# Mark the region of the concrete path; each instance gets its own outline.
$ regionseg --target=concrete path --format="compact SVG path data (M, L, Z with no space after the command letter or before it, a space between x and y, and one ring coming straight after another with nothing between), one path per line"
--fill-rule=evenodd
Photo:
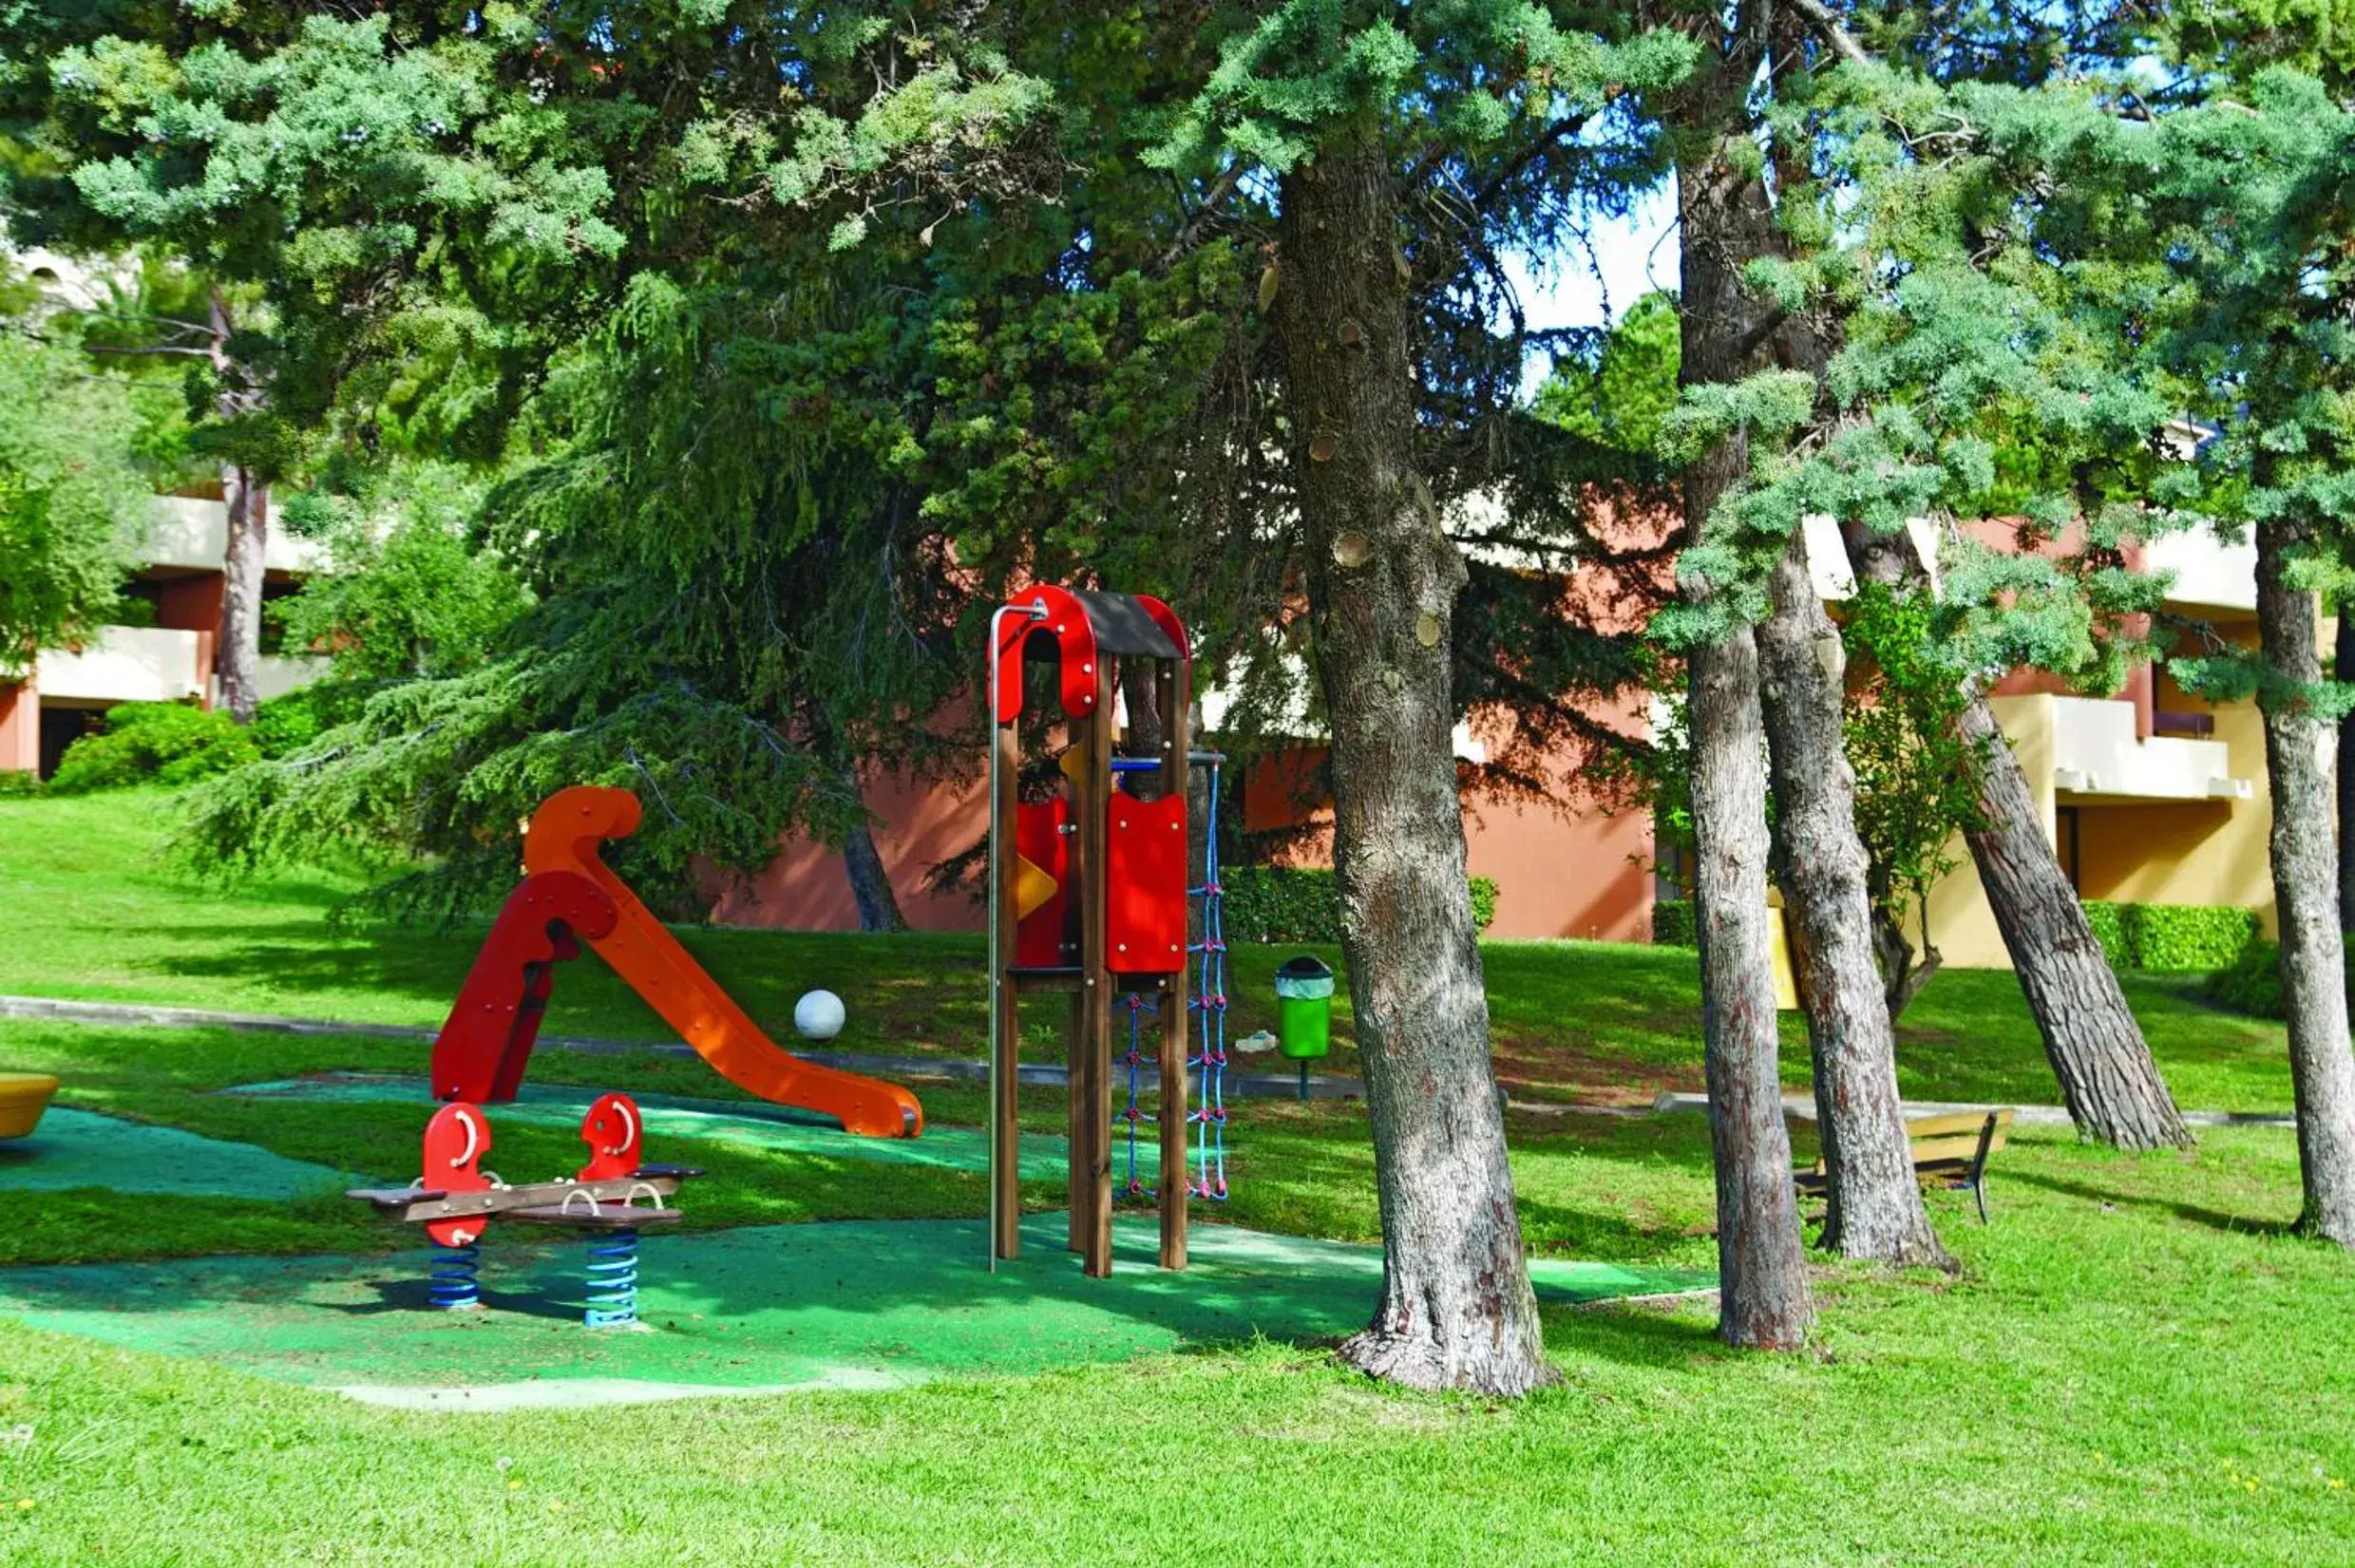
M2295 1118L2287 1114L2188 1110L2180 1112L2186 1122L2195 1125L2250 1125L2293 1127ZM2072 1126L2072 1119L2064 1106L2025 1105L2014 1106L2016 1124ZM1903 1112L1909 1117L1925 1117L1988 1109L1992 1102L1967 1103L1908 1100L1902 1103ZM1709 1101L1705 1094L1670 1091L1660 1095L1651 1107L1654 1112L1705 1111ZM1813 1122L1818 1113L1812 1096L1793 1094L1783 1097L1787 1118Z
M0 995L0 1018L141 1027L219 1028L308 1035L336 1035L429 1041L437 1030L421 1027L345 1023L210 1010ZM988 1065L980 1060L796 1048L797 1053L814 1062L869 1075L942 1077L965 1081L985 1080ZM1672 1091L1661 1093L1649 1107L1509 1100L1509 1108L1534 1114L1630 1116L1707 1109L1706 1094ZM637 1041L542 1033L541 1047L594 1054L647 1050L691 1056L693 1048L678 1041ZM1301 1080L1289 1073L1228 1072L1225 1092L1235 1098L1296 1098ZM2288 1114L2184 1110L2185 1121L2195 1125L2293 1126L2295 1118ZM1339 1075L1312 1075L1306 1080L1309 1099L1361 1099L1364 1087L1358 1078ZM2026 1105L2014 1106L2019 1124L2069 1126L2071 1119L2063 1106ZM1022 1084L1062 1087L1068 1076L1063 1067L1025 1063L1018 1070ZM1985 1104L1907 1100L1902 1106L1909 1116L1927 1116L1985 1108ZM1786 1095L1787 1116L1813 1121L1816 1110L1810 1095ZM1143 1075L1147 1088L1157 1086L1157 1073L1149 1067Z
M201 1009L0 995L0 1018L111 1026L226 1029L276 1033L430 1041L439 1030L416 1026L350 1023ZM988 1069L985 1060L823 1049L780 1041L807 1060L850 1071L883 1077L930 1076L967 1081L985 1081ZM542 1048L594 1054L649 1051L680 1056L693 1056L693 1048L680 1041L633 1040L541 1033L537 1043ZM1298 1098L1302 1083L1296 1073L1238 1071L1230 1067L1224 1086L1231 1098ZM1311 1075L1306 1081L1307 1098L1349 1099L1362 1097L1362 1084L1353 1076ZM1062 1087L1068 1071L1060 1066L1025 1063L1018 1069L1020 1083ZM1149 1067L1141 1075L1145 1088L1157 1088L1158 1070Z

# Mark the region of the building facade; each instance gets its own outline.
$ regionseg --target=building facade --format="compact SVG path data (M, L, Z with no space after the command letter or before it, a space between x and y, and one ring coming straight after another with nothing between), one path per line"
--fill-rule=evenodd
M190 701L208 708L216 697L215 651L220 620L227 529L226 505L215 495L157 497L138 547L139 564L122 589L124 599L144 607L137 625L106 625L80 647L42 651L29 680L0 686L0 770L52 773L66 746L90 728L104 710L120 703ZM273 529L266 549L265 599L292 592L324 562L315 543ZM260 662L261 694L274 697L316 676L327 665L323 658L265 652Z
M2162 661L2138 669L2118 694L2089 698L2036 672L2016 673L1994 688L1990 700L2027 777L2047 838L2083 898L2230 906L2256 911L2269 935L2275 929L2267 841L2270 824L2261 719L2252 701L2214 704L2184 692ZM1465 821L1470 874L1493 878L1499 891L1492 937L1648 941L1659 878L1649 816L1582 794L1573 765L1564 767L1551 805L1468 803ZM883 779L868 790L877 847L911 924L926 930L979 930L979 908L965 892L930 887L930 868L978 843L985 823L978 784L914 784ZM728 884L713 911L726 923L807 929L856 930L857 916L839 853L796 839L763 874ZM2245 645L2255 642L2254 549L2189 534L2150 543L2137 564L2173 575L2163 609ZM1329 811L1312 785L1321 752L1311 742L1242 769L1247 828L1305 827L1292 856L1316 864L1329 852ZM1932 893L1929 933L1949 967L2008 968L2008 957L1966 848L1958 841L1948 848L1957 867ZM1852 590L1836 533L1826 528L1809 542L1817 592L1835 603ZM1598 581L1583 595L1599 625L1637 612L1626 583ZM1482 742L1478 720L1457 735L1458 753L1474 754ZM1609 723L1641 730L1645 715L1632 710L1605 715ZM1983 528L1983 542L2004 546L2010 529L1998 522ZM1922 529L1916 547L1933 554L1934 538Z

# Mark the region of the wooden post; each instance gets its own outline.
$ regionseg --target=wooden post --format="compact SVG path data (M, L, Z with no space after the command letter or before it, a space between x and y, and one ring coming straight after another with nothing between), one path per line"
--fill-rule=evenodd
M1078 1044L1084 1079L1085 1216L1082 1236L1086 1274L1101 1277L1111 1273L1111 1192L1110 1167L1111 1133L1109 1089L1111 1042L1112 985L1108 960L1109 892L1106 877L1114 738L1112 661L1099 653L1092 675L1095 699L1085 724L1089 750L1080 817L1082 855L1082 1004L1085 1021Z
M1187 1059L1190 1032L1187 957L1182 940L1162 998L1162 1037L1160 1042L1158 1123L1160 1160L1159 1190L1160 1262L1165 1269L1184 1269L1187 1262ZM1164 750L1162 780L1165 798L1187 800L1189 747L1187 667L1182 657L1161 665L1157 686Z
M1084 979L1072 990L1066 1013L1067 1164L1068 1250L1074 1252L1084 1251L1089 1195L1085 1151L1089 1132L1085 1116L1087 1073L1084 1048L1089 1028L1088 991Z
M1019 1055L1019 993L1010 972L1015 962L1016 922L1014 869L1016 857L1015 824L1018 796L1019 748L1018 723L997 727L997 787L989 808L996 818L1000 863L995 869L999 900L989 916L997 925L997 972L991 976L992 1005L996 1011L997 1094L990 1113L995 1120L997 1163L992 1173L997 1226L993 1243L996 1257L1010 1259L1019 1256L1018 1061Z

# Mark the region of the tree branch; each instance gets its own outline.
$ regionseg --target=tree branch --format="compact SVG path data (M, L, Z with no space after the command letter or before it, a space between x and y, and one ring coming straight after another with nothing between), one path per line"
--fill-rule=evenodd
M1823 0L1785 0L1792 9L1806 21L1827 46L1846 63L1861 66L1872 64L1871 56Z

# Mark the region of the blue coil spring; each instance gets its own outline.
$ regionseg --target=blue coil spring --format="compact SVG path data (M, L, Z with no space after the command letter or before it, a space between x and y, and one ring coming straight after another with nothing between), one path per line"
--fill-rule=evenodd
M635 1228L616 1230L591 1241L588 1249L586 1311L583 1318L588 1328L624 1327L637 1322L636 1296L638 1258L638 1233Z
M432 1307L448 1311L472 1309L481 1306L479 1283L480 1243L468 1243L459 1246L436 1246L429 1276L429 1294Z

